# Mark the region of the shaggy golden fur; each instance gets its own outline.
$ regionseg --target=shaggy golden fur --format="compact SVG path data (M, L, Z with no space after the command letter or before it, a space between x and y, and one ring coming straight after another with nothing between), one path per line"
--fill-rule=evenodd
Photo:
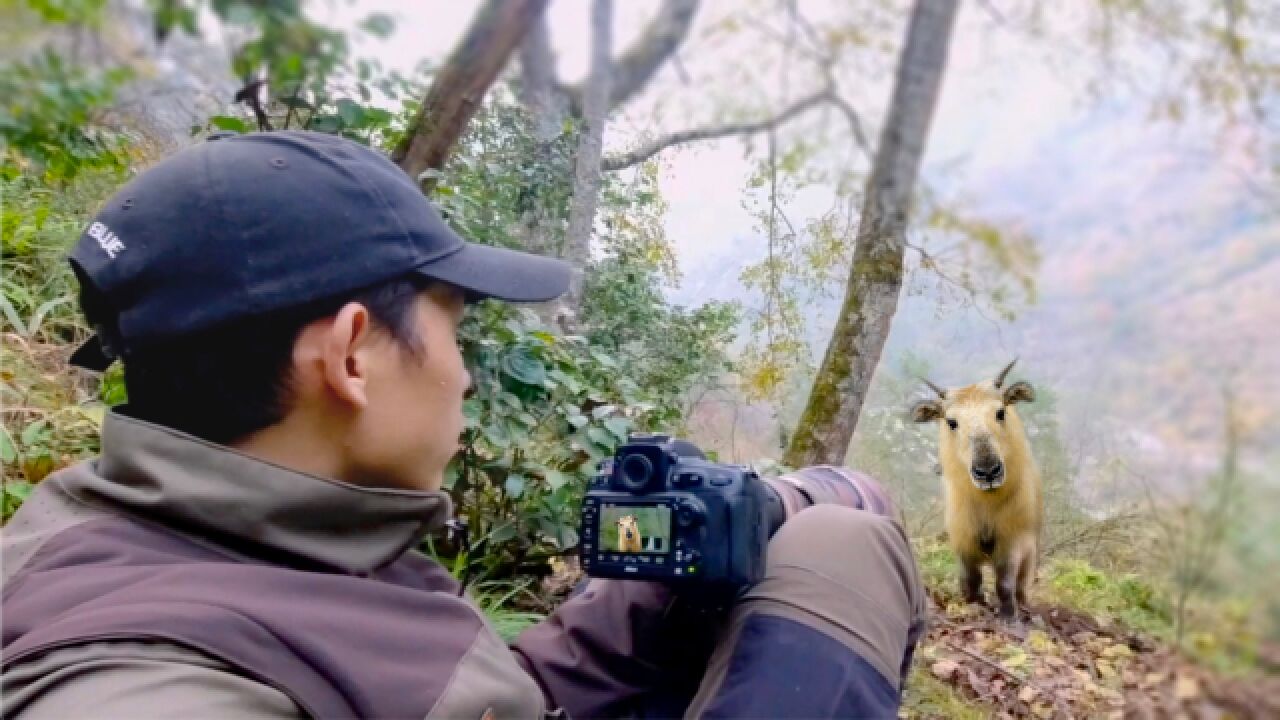
M1030 384L1021 381L1001 390L1000 383L1012 364L995 380L943 391L938 398L918 402L911 412L916 422L937 421L939 428L939 453L945 497L945 518L949 539L965 572L961 587L967 601L981 602L982 566L990 563L994 568L1001 615L1007 618L1015 617L1018 606L1024 606L1036 571L1043 518L1041 478L1014 403L1034 400L1034 391ZM1003 468L998 480L994 469Z
M639 531L637 522L634 516L628 515L617 519L619 552L640 552L643 550L641 537Z

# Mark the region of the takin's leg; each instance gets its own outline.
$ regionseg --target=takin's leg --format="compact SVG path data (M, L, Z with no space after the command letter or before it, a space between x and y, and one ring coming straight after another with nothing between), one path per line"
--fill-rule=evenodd
M961 591L966 603L983 604L983 598L981 589L982 583L982 564L979 558L969 555L964 555L961 559L962 568Z
M1037 544L1033 539L1025 549L1019 566L1016 599L1019 607L1025 609L1029 607L1028 598L1031 587L1035 579L1038 560L1038 549Z
M1019 557L1018 553L1010 553L995 563L996 585L997 594L999 601L999 614L1002 619L1008 621L1016 620L1017 614L1017 593Z

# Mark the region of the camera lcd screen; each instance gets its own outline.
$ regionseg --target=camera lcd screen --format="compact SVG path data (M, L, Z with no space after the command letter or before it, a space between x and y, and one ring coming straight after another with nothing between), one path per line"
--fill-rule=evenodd
M601 509L599 534L601 551L613 553L642 554L667 554L671 545L671 510L667 505L648 506L604 504Z

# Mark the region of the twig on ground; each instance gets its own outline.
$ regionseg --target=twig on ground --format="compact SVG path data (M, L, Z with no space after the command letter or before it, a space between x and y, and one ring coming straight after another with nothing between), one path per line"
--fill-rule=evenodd
M944 638L943 642L949 647L991 667L1020 683L1031 687L1052 701L1056 709L1066 717L1070 717L1070 713L1059 696L1032 679L1008 669L994 661L949 639Z

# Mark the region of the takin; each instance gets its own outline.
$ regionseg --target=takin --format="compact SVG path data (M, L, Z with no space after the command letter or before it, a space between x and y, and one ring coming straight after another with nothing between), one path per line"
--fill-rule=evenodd
M949 540L963 568L961 590L967 602L982 603L982 565L993 565L1001 618L1015 620L1019 607L1026 607L1028 594L1036 573L1043 516L1041 477L1014 404L1035 400L1034 388L1023 380L1002 388L1016 358L991 381L945 390L926 379L921 378L938 396L915 403L910 415L916 423L939 421L939 454L945 497L945 521Z
M643 545L636 518L631 515L621 516L617 521L618 531L618 551L626 553L637 553L643 551Z

